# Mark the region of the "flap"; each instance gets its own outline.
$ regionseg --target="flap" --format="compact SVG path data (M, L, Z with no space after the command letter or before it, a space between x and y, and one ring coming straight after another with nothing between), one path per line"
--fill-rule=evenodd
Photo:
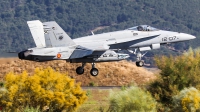
M76 48L71 55L69 59L73 59L80 58L90 55L93 53L93 50L86 48L85 48L81 46L77 46Z

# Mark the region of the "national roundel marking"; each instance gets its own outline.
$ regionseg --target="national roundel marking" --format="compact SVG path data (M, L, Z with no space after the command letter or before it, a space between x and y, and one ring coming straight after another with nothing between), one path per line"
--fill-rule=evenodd
M63 36L59 36L59 40L62 40L63 38Z
M57 58L61 58L61 54L59 52L57 55Z

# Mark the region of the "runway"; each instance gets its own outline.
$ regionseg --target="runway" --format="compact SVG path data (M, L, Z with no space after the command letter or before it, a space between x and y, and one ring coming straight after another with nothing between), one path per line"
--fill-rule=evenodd
M97 89L103 90L116 89L120 89L124 86L84 86L80 88L83 88L81 89L88 90L92 90L90 89L95 90L99 90Z

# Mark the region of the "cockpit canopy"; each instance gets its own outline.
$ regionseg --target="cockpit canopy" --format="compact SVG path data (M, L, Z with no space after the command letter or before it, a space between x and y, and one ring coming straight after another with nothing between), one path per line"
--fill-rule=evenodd
M128 29L128 30L141 31L155 31L159 30L159 29L152 27L148 25L139 25L141 26L137 26L129 28Z

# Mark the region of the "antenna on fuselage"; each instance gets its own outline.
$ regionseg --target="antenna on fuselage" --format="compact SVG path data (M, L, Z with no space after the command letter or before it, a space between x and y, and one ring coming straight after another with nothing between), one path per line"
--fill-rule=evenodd
M94 35L93 31L91 31L92 35Z

